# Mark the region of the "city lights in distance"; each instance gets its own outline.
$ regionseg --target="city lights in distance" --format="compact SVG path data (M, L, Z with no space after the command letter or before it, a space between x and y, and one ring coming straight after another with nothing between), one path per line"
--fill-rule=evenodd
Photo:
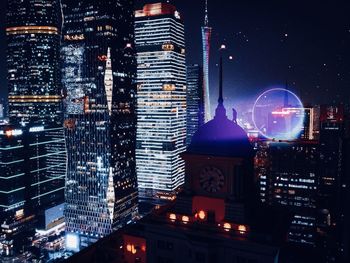
M253 107L252 119L255 127L259 132L259 133L266 138L274 140L293 140L297 138L303 130L305 115L304 107L297 95L289 90L282 88L274 88L266 91L259 96L256 100Z

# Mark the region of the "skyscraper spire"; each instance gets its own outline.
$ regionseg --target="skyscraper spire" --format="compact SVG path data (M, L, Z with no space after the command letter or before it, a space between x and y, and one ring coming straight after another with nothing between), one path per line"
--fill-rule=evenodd
M221 45L220 51L220 55L219 72L219 92L218 105L216 109L216 111L215 118L220 117L226 117L226 110L223 104L224 100L223 99L223 61L222 54L226 47L225 45Z
M205 0L205 19L204 24L207 28L209 24L208 13L208 0Z
M219 105L223 105L223 64L222 53L223 45L220 50L220 55L219 72L219 94L218 103Z
M204 24L201 28L202 35L203 55L203 76L204 106L205 122L207 122L211 120L210 92L209 81L209 72L210 56L210 52L212 28L209 26L208 11L208 0L205 0L205 17Z

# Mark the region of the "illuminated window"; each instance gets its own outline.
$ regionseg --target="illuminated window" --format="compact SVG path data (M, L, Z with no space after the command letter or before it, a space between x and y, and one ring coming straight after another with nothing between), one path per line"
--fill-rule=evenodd
M247 230L246 226L244 225L239 225L238 227L238 231L242 234L246 232Z
M176 215L174 214L170 214L169 217L170 220L174 222L176 219Z
M230 231L231 227L231 224L229 223L224 223L224 225L223 226L225 231Z
M188 216L182 216L182 222L185 224L187 224L189 221L190 220Z

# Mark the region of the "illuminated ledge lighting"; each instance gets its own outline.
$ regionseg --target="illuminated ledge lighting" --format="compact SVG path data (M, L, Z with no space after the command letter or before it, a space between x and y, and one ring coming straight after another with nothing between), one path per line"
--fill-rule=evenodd
M19 96L9 96L9 101L10 103L15 102L60 102L61 100L61 96L57 95L40 95L36 96L30 95L24 95Z
M6 34L8 35L27 34L58 34L58 29L57 27L43 26L23 26L19 27L14 27L6 28Z
M20 187L22 188L13 189L15 190L5 191L0 191L0 193L8 194L20 191L25 189L25 187Z
M207 217L206 212L202 210L198 211L192 218L192 216L184 215L178 215L174 213L168 213L167 216L168 220L173 223L181 223L186 225L186 224L197 221L198 222L204 222ZM236 224L225 222L221 223L223 224L218 224L217 226L227 232L233 231L240 234L240 235L244 235L248 233L250 229L249 230L249 226L244 225L240 224Z

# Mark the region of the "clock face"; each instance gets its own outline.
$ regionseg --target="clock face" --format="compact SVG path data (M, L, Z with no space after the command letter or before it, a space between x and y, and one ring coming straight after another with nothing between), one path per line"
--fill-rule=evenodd
M224 177L222 172L218 168L210 166L206 166L201 172L200 175L200 184L202 188L206 191L211 193L215 193L220 191L224 185Z

